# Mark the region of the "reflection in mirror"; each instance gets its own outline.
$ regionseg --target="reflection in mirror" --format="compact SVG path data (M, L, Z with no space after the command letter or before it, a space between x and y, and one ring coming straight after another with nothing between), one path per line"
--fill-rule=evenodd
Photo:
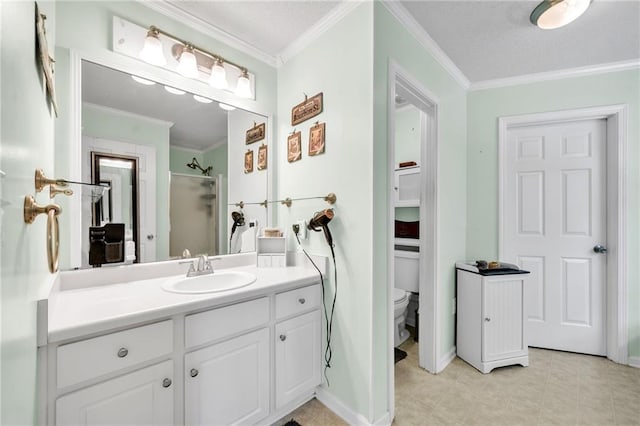
M149 262L204 253L213 255L229 253L233 211L242 211L250 230L243 233L239 251L254 251L257 226L267 226L267 209L259 205L234 206L239 202L259 202L268 198L268 170L256 170L249 174L244 174L244 155L247 150L254 150L256 159L260 145L269 143L268 137L258 143L247 145L245 139L247 130L268 120L264 116L241 110L144 79L132 78L130 74L82 60L82 177L88 181L107 181L115 187L116 167L98 164L99 174L92 174L92 156L101 155L136 160L137 176L131 180L131 202L122 202L125 192L115 191L97 202L89 196L82 198L82 267L88 267L88 229L95 223L120 222L131 228L131 241L135 246L135 262Z

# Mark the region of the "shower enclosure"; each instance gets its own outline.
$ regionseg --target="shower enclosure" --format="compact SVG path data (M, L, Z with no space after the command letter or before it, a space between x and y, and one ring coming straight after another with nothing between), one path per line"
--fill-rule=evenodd
M170 257L182 257L184 251L188 249L192 256L199 254L220 255L219 244L219 207L221 187L220 183L221 177L213 177L171 173L170 184Z

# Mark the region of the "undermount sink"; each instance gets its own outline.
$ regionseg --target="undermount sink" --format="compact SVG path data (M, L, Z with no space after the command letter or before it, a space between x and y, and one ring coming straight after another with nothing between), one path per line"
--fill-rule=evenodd
M220 292L231 290L246 286L253 283L257 277L253 274L240 271L217 271L210 274L193 277L176 279L168 281L162 285L163 290L174 293L194 294Z

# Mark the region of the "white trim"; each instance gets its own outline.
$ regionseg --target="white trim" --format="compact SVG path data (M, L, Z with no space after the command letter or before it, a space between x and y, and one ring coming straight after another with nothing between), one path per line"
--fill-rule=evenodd
M637 368L640 368L640 357L629 357L628 364L629 366Z
M428 33L414 18L399 1L385 0L380 2L404 27L434 58L463 88L468 89L470 86L470 81L458 67L431 37Z
M114 108L96 104L88 102L82 102L83 107L97 111L117 115L123 117L127 117L132 118L165 127L168 129L175 124L172 122L159 119Z
M69 65L70 71L70 97L69 102L70 108L69 121L70 129L69 152L69 166L68 175L70 180L78 181L82 181L82 76L82 57L76 50L70 50L70 61ZM69 197L68 201L69 233L69 268L81 267L82 263L82 244L83 238L82 225L82 202L81 197Z
M640 60L636 59L627 61L614 62L560 70L528 74L511 77L472 82L468 88L471 91L490 89L525 84L554 80L594 75L606 73L636 69L640 68Z
M348 425L370 425L369 421L363 416L357 413L323 388L319 386L316 390L316 398L319 401L334 413L343 419Z
M419 338L422 343L419 347L419 365L431 372L437 372L437 357L439 345L438 296L439 269L438 262L439 233L438 228L439 213L438 162L439 129L438 122L438 99L416 79L391 58L388 65L387 114L387 140L388 172L387 181L389 202L388 209L387 243L388 251L387 301L388 319L387 325L388 369L388 404L390 420L395 416L395 394L394 345L394 302L393 297L395 268L394 261L394 231L395 207L394 203L395 143L395 96L397 84L413 95L412 103L421 111L421 117L427 117L420 122L427 137L421 140L420 176L421 182L420 235L424 237L420 238L420 305L423 313L420 317Z
M177 5L166 0L147 1L145 0L136 0L141 4L161 14L177 21L207 36L222 42L232 48L244 53L269 65L275 67L277 66L277 59L273 56L254 46L236 37L185 11Z
M628 281L628 260L626 236L628 227L627 208L627 156L628 151L627 130L628 105L611 105L522 115L498 118L498 225L498 258L504 258L503 250L505 234L503 229L505 202L503 194L506 171L506 156L507 134L509 129L523 126L544 124L585 119L607 119L607 194L612 202L607 202L607 245L610 249L607 255L607 291L606 326L607 358L615 362L623 364L628 364L628 319L627 315Z
M302 51L323 34L335 25L359 6L365 2L362 0L353 0L351 1L345 1L341 2L332 9L312 26L302 34L298 36L278 54L276 58L277 66L281 66Z
M457 354L456 350L456 346L454 346L439 359L437 364L436 373L440 373L441 372L456 358Z

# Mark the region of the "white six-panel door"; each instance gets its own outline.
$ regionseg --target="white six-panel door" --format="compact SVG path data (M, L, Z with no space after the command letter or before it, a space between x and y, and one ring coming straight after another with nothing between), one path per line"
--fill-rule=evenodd
M513 128L508 133L503 183L504 192L503 240L502 257L513 261L532 273L525 289L525 303L528 318L527 333L530 346L540 347L600 355L606 355L605 324L605 301L606 254L593 252L596 245L606 245L606 122L602 118Z

